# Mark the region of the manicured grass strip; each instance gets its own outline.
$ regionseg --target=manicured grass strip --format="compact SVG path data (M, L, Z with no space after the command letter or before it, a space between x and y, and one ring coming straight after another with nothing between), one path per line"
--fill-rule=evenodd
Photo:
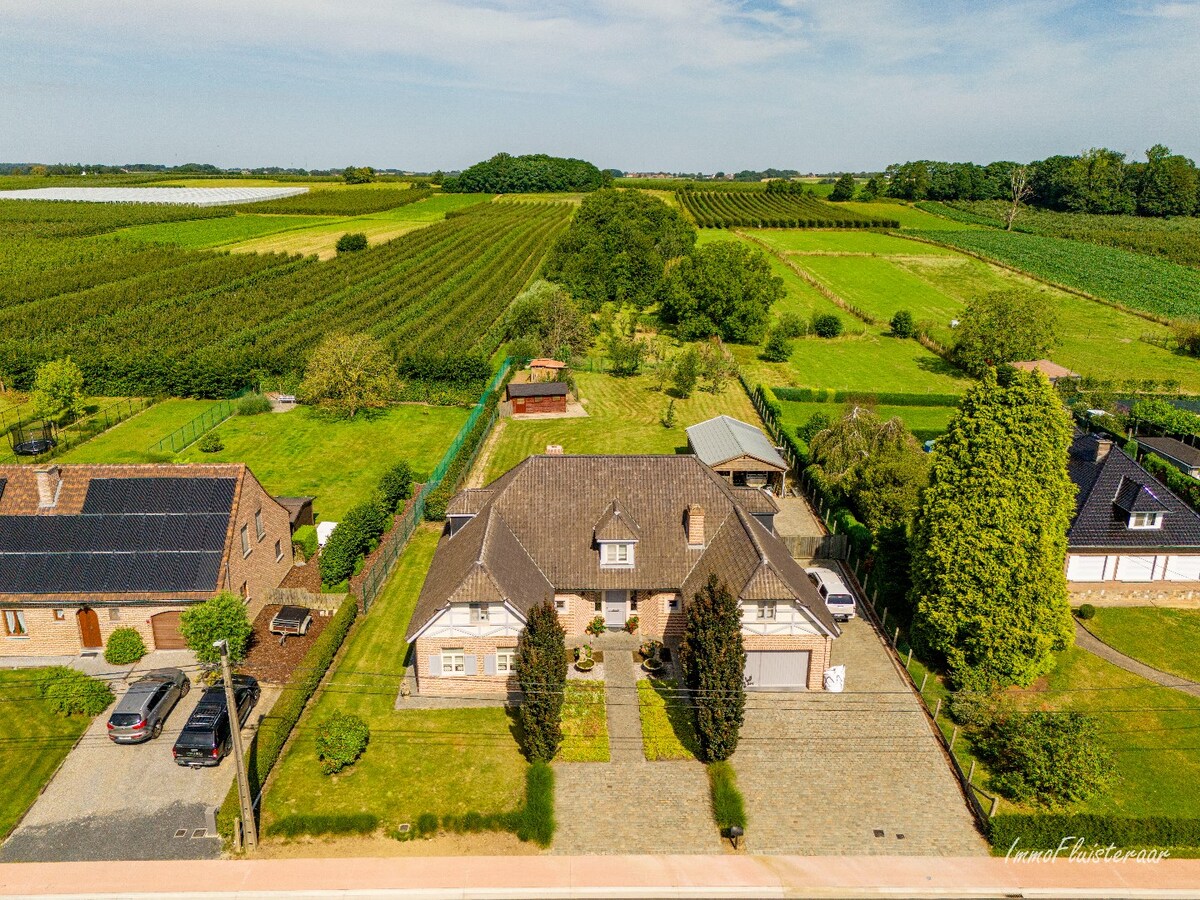
M646 759L652 761L662 760L695 759L698 753L698 746L695 735L692 714L686 702L679 694L677 683L670 679L645 679L638 681L637 685L644 751Z
M944 433L950 420L957 411L957 406L915 406L906 404L873 406L875 411L883 420L898 416L916 437L922 441L935 438ZM818 411L834 419L843 415L850 401L840 404L826 403L780 401L783 410L782 421L786 429L793 434L798 426L806 423Z
M0 793L0 839L6 837L31 805L90 723L90 718L83 716L64 717L52 711L50 705L41 695L41 686L47 675L47 669L18 669L0 672L0 698L3 702L3 713L0 717L0 783L5 787Z
M532 841L543 847L547 847L551 844L556 827L554 811L554 773L551 767L543 762L535 762L529 766L526 772L526 792L525 803L519 815L518 838L524 841Z
M562 714L563 741L556 759L563 762L604 762L610 759L605 703L604 681L569 679L566 684Z
M317 815L295 814L279 819L270 825L270 836L288 838L306 835L318 835L338 836L371 834L379 828L378 816L368 813L336 815Z
M1162 671L1200 683L1200 610L1191 610L1145 607L1102 607L1096 609L1096 616L1085 624L1097 637L1124 654Z
M736 826L745 832L747 824L744 798L737 786L735 773L731 764L727 760L710 763L707 768L711 794L712 809L715 821L722 836L729 837L731 828Z
M147 451L149 447L213 406L213 400L170 399L160 402L59 457L59 461L66 463L142 463L160 459L170 459L169 454L158 457L151 456Z

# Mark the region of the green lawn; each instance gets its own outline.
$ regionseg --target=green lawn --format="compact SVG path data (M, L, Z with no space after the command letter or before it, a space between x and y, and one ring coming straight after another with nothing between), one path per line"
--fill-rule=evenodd
M0 793L0 840L7 836L34 801L91 721L84 716L64 717L55 713L41 697L39 681L45 678L45 669L0 670L0 698L4 703L4 711L0 718L0 781L5 787Z
M897 416L902 419L908 428L922 441L935 438L944 433L951 418L957 411L957 407L939 406L901 406L879 405L875 409L879 416L885 420ZM814 413L821 412L833 419L845 413L846 404L790 401L780 401L783 408L782 422L789 432L793 434L796 427L807 422Z
M652 761L696 758L698 751L691 710L687 704L678 697L677 683L670 679L644 679L637 682L638 699L644 749L646 759Z
M230 418L215 430L225 447L221 452L203 454L195 444L178 454L178 462L246 462L269 493L275 495L316 497L315 510L321 518L337 521L350 506L369 498L383 472L398 461L407 460L418 473L431 473L469 414L464 408L401 404L369 417L361 415L349 422L303 406L287 413Z
M555 759L564 762L607 762L610 758L609 741L607 729L604 681L569 679L566 684L562 717L563 742Z
M160 402L62 455L59 459L65 463L142 463L155 459L147 451L153 445L215 405L217 401L205 400L171 399ZM169 459L169 454L158 458Z
M406 647L403 637L439 538L439 528L425 525L415 533L383 591L368 614L352 632L326 687L315 697L298 726L273 775L263 801L263 823L269 836L271 823L288 814L333 815L372 812L385 827L414 822L421 813L460 815L473 811L488 814L518 809L524 797L526 764L513 737L513 724L503 708L396 711L393 707L401 684ZM352 767L336 777L323 776L316 761L315 725L339 710L361 716L371 728L370 742L363 756Z
M759 418L738 382L731 380L718 396L697 389L688 400L675 400L676 426L665 429L660 421L671 398L655 390L649 375L620 378L605 374L578 371L575 375L579 393L589 417L539 420L506 420L486 468L485 481L490 482L530 455L544 453L548 444L560 444L568 454L668 454L683 450L688 446L684 428L723 413L754 424Z
M167 243L190 249L210 248L248 240L270 234L296 229L301 229L338 221L334 217L242 214L229 217L151 224L121 229L113 233L113 238L153 243Z
M808 256L792 257L838 295L882 323L888 323L896 311L907 309L917 322L930 321L945 329L962 308L961 301L944 293L921 278L883 258L847 256Z
M932 214L910 205L892 202L845 202L840 205L859 213L873 217L883 217L896 219L900 224L902 229L908 228L934 230L977 230L980 226L960 222Z
M1200 683L1200 611L1162 608L1136 607L1102 607L1097 609L1095 618L1085 624L1101 640L1125 654L1160 670Z

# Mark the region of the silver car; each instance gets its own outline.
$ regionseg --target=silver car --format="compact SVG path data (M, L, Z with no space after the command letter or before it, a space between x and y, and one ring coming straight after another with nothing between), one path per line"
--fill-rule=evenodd
M174 668L152 670L132 684L116 706L107 723L108 735L115 743L141 743L159 737L167 717L180 699L190 691L190 681L181 670Z
M832 569L818 566L806 569L808 575L835 621L845 622L857 616L855 598L839 574Z

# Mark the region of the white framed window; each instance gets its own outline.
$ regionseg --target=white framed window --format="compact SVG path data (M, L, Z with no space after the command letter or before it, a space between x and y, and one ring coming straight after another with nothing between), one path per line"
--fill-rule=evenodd
M250 554L251 550L248 527L247 525L243 525L240 530L240 537L242 550L244 559Z
M266 532L261 508L255 512L254 518L256 533L258 539L261 540L265 537Z
M443 675L463 675L465 672L465 654L463 649L443 649L441 655Z
M470 617L471 624L487 623L490 618L490 613L489 604L485 603L473 603L469 605Z
M515 666L516 648L499 648L496 653L496 673L506 675L515 672Z
M624 542L607 542L602 545L601 552L601 562L604 567L632 567L634 563L634 544Z
M760 620L774 620L776 617L776 601L770 600L764 600L757 603L757 618Z
M53 617L55 621L66 621L66 610L61 608L53 610Z
M1161 528L1163 517L1162 512L1136 512L1129 515L1129 529L1156 529Z
M26 623L25 612L22 610L9 610L3 610L3 620L6 635L10 637L28 637L28 632Z
M278 539L275 543L275 558L277 562L283 559L283 555L282 544Z
M667 608L668 612L678 611L680 607L680 601L678 597L672 597L667 600Z
M559 612L566 612L568 608L567 600L564 598L555 598L555 609Z

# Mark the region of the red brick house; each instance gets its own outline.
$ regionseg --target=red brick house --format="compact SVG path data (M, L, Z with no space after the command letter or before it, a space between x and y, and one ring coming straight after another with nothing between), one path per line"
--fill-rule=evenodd
M252 617L263 607L268 592L279 585L293 564L288 512L267 493L246 466L240 464L194 465L96 465L0 466L0 656L62 655L101 650L112 631L123 626L137 629L150 649L182 649L178 618L183 610L224 590L244 597Z
M639 637L671 641L682 636L685 604L715 572L739 598L743 611L743 630L751 688L819 690L838 628L808 578L773 532L774 500L758 489L734 487L693 456L532 456L484 488L459 492L447 508L447 526L422 589L406 640L414 644L418 690L422 695L513 691L513 653L530 608L552 599L570 639L582 638L589 623L599 616L610 630L620 630L637 615Z

